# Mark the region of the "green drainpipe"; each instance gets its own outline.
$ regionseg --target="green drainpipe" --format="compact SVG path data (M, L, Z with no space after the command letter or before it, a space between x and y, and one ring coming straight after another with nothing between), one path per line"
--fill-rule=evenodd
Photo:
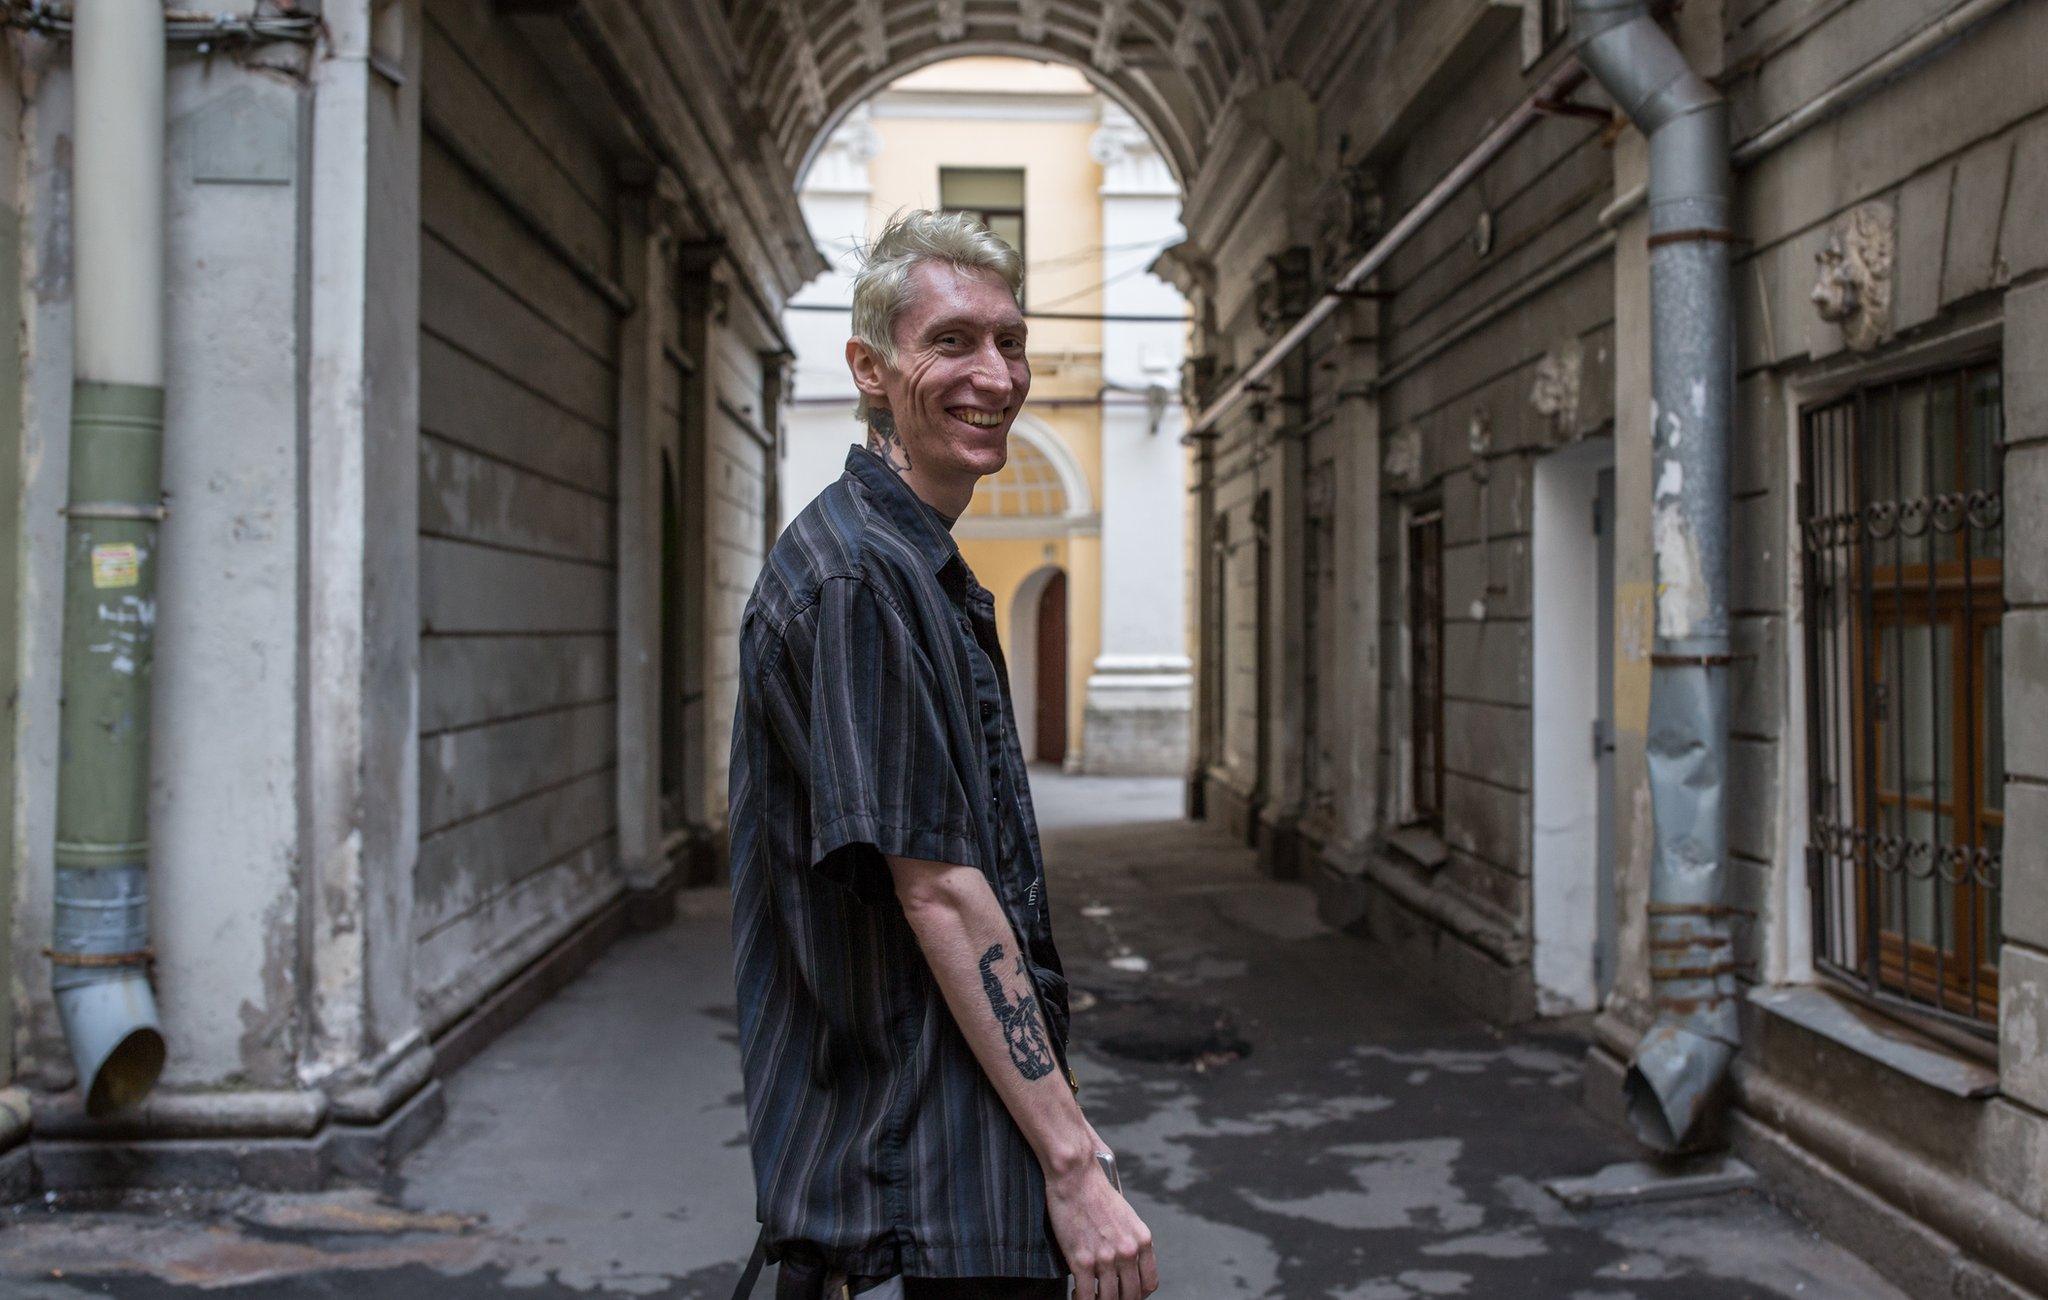
M73 155L74 373L69 498L63 567L65 591L53 895L52 994L75 1061L87 1115L104 1116L137 1103L155 1086L167 1055L149 976L148 814L151 699L164 417L163 354L165 53L162 0L77 0L73 13L74 131Z
M61 713L54 893L53 994L74 1058L88 1115L101 1116L130 1106L151 1091L167 1056L148 973L148 811L151 673L154 637L163 409L162 388L80 380L74 386L69 507L67 511Z

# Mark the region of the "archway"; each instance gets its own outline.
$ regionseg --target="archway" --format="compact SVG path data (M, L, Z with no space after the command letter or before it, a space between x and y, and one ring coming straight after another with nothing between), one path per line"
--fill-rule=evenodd
M970 567L999 600L1027 752L1091 771L1163 771L1161 735L1185 733L1185 688L1164 679L1184 675L1187 657L1182 585L1160 577L1183 565L1184 473L1176 395L1187 331L1185 300L1151 263L1182 238L1179 179L1162 143L1093 76L1033 48L1002 51L1041 57L939 57L962 52L954 45L907 61L921 70L896 77L850 108L809 161L800 201L833 271L792 300L786 320L800 371L785 466L798 485L792 505L837 476L844 458L854 397L843 363L858 252L892 211L940 206L1006 220L1029 270L1025 300L1035 372L1031 406L1013 424L1008 467L982 483L952 530ZM1037 628L1053 624L1069 671L1056 682L1041 673ZM1057 621L1041 610L1046 567L1064 574ZM1040 715L1039 702L1062 699L1067 708ZM1020 583L1039 575L1020 604Z
M722 0L736 65L745 70L741 91L759 120L759 147L775 150L791 176L802 176L818 150L851 109L890 81L937 61L991 54L1057 62L1075 68L1144 125L1183 185L1195 175L1215 124L1234 96L1273 81L1265 9L1257 0L1120 0L1088 7L1049 4L1046 0L984 0L972 6L953 0L798 0L772 5L746 0Z

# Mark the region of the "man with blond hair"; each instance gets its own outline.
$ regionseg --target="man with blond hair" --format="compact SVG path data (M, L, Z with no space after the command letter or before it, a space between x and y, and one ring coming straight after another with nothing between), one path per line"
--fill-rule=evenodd
M770 553L741 624L741 680L732 749L733 934L749 1131L765 1253L779 1261L778 1298L899 1293L918 1298L1060 1297L1069 1270L1081 1300L1141 1300L1159 1285L1148 1230L1116 1188L1114 1159L1081 1112L1067 1058L1068 1005L991 596L970 573L950 533L980 479L999 471L1030 382L1019 255L967 215L915 211L892 220L869 249L854 285L853 336L845 347L868 437L849 451L845 474L794 519Z

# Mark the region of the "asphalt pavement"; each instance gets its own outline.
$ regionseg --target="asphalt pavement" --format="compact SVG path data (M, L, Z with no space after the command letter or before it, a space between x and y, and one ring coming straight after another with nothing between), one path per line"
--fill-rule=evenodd
M1904 1295L1755 1190L1572 1211L1543 1187L1640 1154L1577 1105L1584 1042L1565 1024L1499 1032L1447 1000L1381 950L1322 926L1306 888L1260 878L1248 851L1213 828L1180 820L1177 781L1066 777L1034 772L1060 945L1077 990L1075 1063L1090 1119L1117 1150L1127 1192L1156 1235L1165 1297L1405 1300L1416 1297L1883 1300ZM295 1196L237 1193L162 1197L111 1211L31 1204L8 1212L0 1239L0 1296L60 1300L83 1296L460 1300L483 1296L727 1298L754 1237L725 917L713 893L691 897L675 926L628 938L448 1081L448 1120L387 1185Z

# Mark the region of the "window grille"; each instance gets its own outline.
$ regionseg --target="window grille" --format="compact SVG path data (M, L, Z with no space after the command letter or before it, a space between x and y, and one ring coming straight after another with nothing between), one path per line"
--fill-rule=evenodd
M1810 827L1808 849L1817 966L1879 999L1901 1002L1984 1033L1996 1016L1998 921L2003 828L2001 382L1995 361L1874 387L1802 412L1800 509L1808 692Z
M1410 649L1409 677L1412 809L1417 820L1440 828L1442 819L1444 774L1443 643L1443 517L1440 507L1412 514L1408 527L1408 578Z

